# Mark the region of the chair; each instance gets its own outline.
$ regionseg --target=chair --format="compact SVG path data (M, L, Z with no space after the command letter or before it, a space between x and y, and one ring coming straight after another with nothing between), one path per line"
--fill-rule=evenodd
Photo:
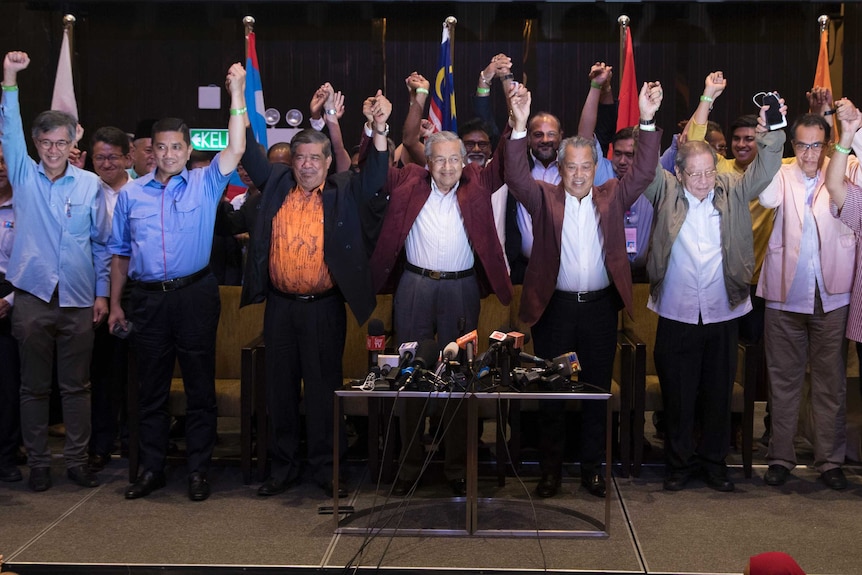
M216 398L219 417L240 417L240 463L245 483L250 483L252 458L252 422L255 403L255 390L256 364L263 359L257 356L261 349L255 344L262 340L260 336L263 324L264 305L252 305L239 308L241 286L219 286L221 311L216 337ZM138 386L135 351L133 345L130 350L128 407L129 417L129 475L132 482L136 480L139 462L139 435ZM172 382L167 408L172 415L185 415L186 403L181 374L177 366Z
M636 359L633 368L633 418L631 436L633 453L631 474L639 478L643 459L645 412L662 410L661 388L656 371L652 352L646 353L654 348L658 316L646 307L649 295L649 285L641 283L633 286L634 317L630 318L624 314L622 321L622 333L634 350L635 358L643 357L644 360ZM731 411L742 415L742 455L745 478L750 478L752 474L753 450L753 429L757 374L760 367L760 355L759 346L740 342L736 375L732 392Z

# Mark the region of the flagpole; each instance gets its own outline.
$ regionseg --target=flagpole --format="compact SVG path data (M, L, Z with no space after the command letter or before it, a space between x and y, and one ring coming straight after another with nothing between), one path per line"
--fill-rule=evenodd
M244 36L246 40L253 31L255 22L255 18L251 16L245 16L242 20L244 27ZM248 49L248 44L246 41L246 58L250 57L249 56Z
M450 16L445 19L444 24L448 29L449 31L450 53L452 54L452 59L454 62L454 46L455 28L457 23L457 19L453 16Z
M626 38L628 31L628 27L630 23L630 18L626 15L622 15L617 19L620 26L619 39L620 52L619 61L619 73L618 77L620 82L622 81L625 63Z
M73 45L73 35L74 25L76 21L76 17L72 14L66 14L63 18L63 26L65 31L68 31L69 42L70 54L74 52Z

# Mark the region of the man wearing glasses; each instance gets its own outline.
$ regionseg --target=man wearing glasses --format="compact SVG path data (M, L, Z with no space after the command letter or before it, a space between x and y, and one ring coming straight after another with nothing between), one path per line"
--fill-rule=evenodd
M30 60L25 52L10 52L4 58L1 114L3 126L2 142L12 186L15 192L16 239L7 270L7 278L15 287L15 308L12 329L20 347L22 384L20 393L22 434L30 468L29 485L33 491L45 491L51 487L50 465L51 455L47 442L50 392L55 349L66 433L64 455L68 478L82 487L96 487L100 482L87 466L87 453L91 430L89 365L94 339L93 328L107 318L109 289L108 268L109 257L105 244L110 234L110 223L102 209L98 176L69 165L68 158L76 133L76 120L64 112L44 111L33 121L32 136L41 161L37 163L28 156L20 113L17 74L28 67Z
M764 106L758 120L756 141L758 153L744 175L716 173L717 158L713 149L703 141L690 141L680 147L675 162L675 177L661 170L645 193L655 209L654 229L647 267L650 283L649 308L659 315L654 355L666 418L666 472L664 490L680 491L697 474L704 473L707 485L717 491L732 491L734 487L727 474L726 462L731 424L731 391L736 368L737 320L751 309L748 284L754 267L751 220L749 202L765 189L779 169L785 136L782 131L767 132ZM700 440L696 446L694 433L696 413L700 422Z
M436 339L442 347L465 333L477 328L481 297L493 292L505 306L510 302L513 290L492 215L491 195L502 186L502 162L493 162L484 170L478 163L466 163L467 151L462 141L453 132L438 132L426 139L425 148L428 170L411 164L400 170L390 170L390 201L371 263L375 290L379 291L391 276L396 289L394 300L394 325L398 343ZM418 424L423 421L424 400L406 400L401 423L402 445L400 474L391 492L398 497L407 494L419 479L424 453L421 438L424 426L415 432ZM453 418L450 404L443 426L446 430L444 472L455 496L466 494L465 472L466 460L465 442L466 422L464 410Z
M769 466L763 478L768 485L783 486L796 463L794 443L807 362L810 366L814 464L825 486L838 490L846 488L847 481L841 468L845 458L845 430L846 360L844 337L853 280L856 242L853 230L830 214L830 198L824 184L825 168L829 162L826 153L831 137L831 127L821 114L805 114L795 121L791 129L795 161L782 166L774 180L758 197L767 208L775 208L775 220L756 294L766 300L765 323L765 347L770 385L772 431L767 457ZM847 167L847 178L858 186L862 182L862 173L855 158Z
M94 472L100 472L110 461L118 429L118 422L127 382L127 365L128 341L111 335L105 323L96 330L90 370L91 378L91 412L92 432L89 445L88 467ZM91 139L91 157L101 190L101 197L107 216L111 222L120 191L132 179L125 168L131 161L129 136L118 127L106 126L95 131Z

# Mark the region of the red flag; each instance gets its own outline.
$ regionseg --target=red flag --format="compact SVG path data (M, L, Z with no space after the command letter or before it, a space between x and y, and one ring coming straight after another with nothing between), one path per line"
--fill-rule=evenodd
M624 68L620 85L617 130L627 127L638 125L639 120L639 106L638 102L639 92L636 77L631 36L631 28L627 26L626 33L626 38Z

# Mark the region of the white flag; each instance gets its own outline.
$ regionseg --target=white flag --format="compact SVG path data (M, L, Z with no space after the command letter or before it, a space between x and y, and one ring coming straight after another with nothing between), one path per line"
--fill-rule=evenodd
M56 73L51 109L65 112L71 115L77 120L78 114L73 82L69 33L68 28L64 28L61 50Z

